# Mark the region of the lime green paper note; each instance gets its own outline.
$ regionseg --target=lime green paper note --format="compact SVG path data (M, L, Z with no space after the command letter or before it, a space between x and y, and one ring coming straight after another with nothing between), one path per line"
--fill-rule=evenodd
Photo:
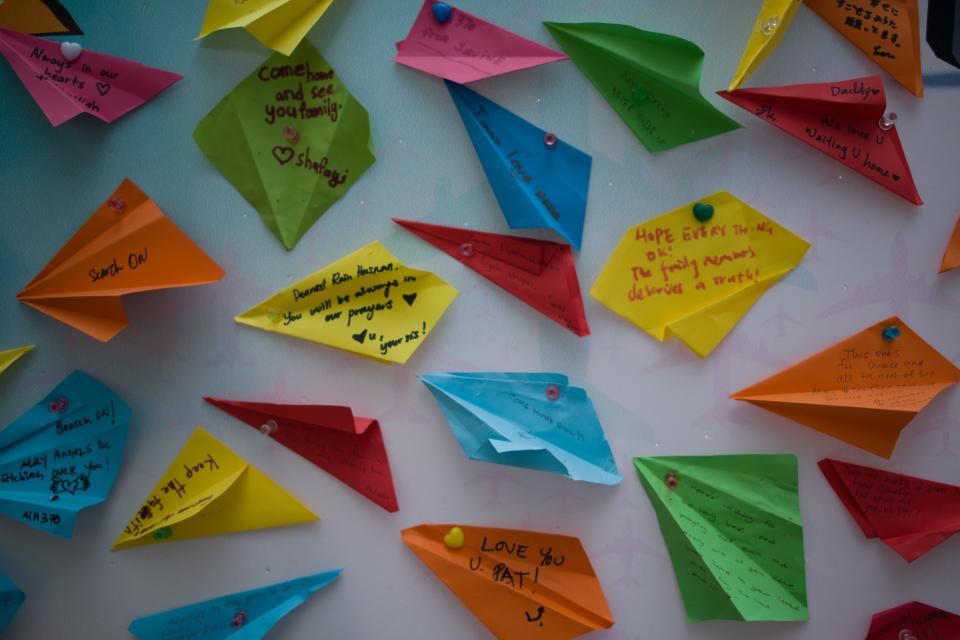
M307 40L303 40L289 57L278 53L269 58L220 101L195 129L193 137L205 155L259 213L265 224L290 251L325 211L344 195L375 160L368 112L348 91L335 72Z
M799 510L797 458L792 455L727 455L717 456L656 457L633 459L641 480L655 511L671 558L689 621L724 619L747 621L801 621L808 620L802 523Z
M699 85L704 53L696 44L675 36L641 30L631 26L605 23L562 23L546 22L545 25L570 58L595 86L649 151L661 151L737 129L740 125L719 111L700 94Z

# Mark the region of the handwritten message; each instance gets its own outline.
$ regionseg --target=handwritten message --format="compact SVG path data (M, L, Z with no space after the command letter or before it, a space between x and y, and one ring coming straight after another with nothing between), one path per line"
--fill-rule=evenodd
M924 530L931 518L941 519L944 510L949 504L960 505L960 486L949 485L863 466L835 461L827 461L834 466L863 514L869 520L877 525L878 533L883 537L920 531ZM944 527L932 524L931 532L942 531ZM954 516L955 526L960 527L960 516Z

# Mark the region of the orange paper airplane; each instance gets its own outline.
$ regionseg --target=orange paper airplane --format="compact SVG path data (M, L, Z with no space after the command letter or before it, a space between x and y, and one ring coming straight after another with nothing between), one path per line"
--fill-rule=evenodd
M940 274L960 267L960 218L958 218L944 253L940 267Z
M67 9L57 0L0 0L0 27L35 36L64 35L83 35L83 31L79 27Z
M166 217L153 201L128 179L124 181L33 280L16 296L20 301L101 341L108 341L129 324L119 296L150 290L212 283L221 279L225 272Z
M594 630L610 628L614 623L597 577L578 538L553 534L475 526L440 524L425 524L402 530L402 540L455 594L497 638L522 640L541 639L559 640L572 639Z
M744 400L883 457L889 458L904 427L940 392L960 381L960 370L896 317L890 317L752 386L733 394L732 398Z

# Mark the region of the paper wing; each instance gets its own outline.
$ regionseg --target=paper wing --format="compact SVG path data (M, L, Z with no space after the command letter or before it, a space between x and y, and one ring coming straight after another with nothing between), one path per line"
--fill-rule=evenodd
M5 629L25 600L25 594L2 572L0 572L0 634Z
M752 31L749 37L738 67L729 86L729 90L734 90L753 73L756 69L777 46L788 28L797 10L801 4L801 0L763 0L763 4Z
M960 5L954 0L928 0L928 6L926 40L937 57L942 60L960 69Z
M909 640L913 639L952 640L960 637L960 616L917 601L914 601L873 615L866 640Z
M68 11L58 0L8 0L0 3L0 27L35 36L66 35L83 35L82 31Z
M240 2L233 0L210 0L207 9L198 39L206 36L215 31L231 28L244 28L265 46L284 55L289 56L330 6L334 0L247 0Z
M939 272L943 273L960 267L960 218L959 216L949 240L942 259Z
M15 362L21 357L34 348L34 344L22 347L1 351L0 352L0 375L4 372Z

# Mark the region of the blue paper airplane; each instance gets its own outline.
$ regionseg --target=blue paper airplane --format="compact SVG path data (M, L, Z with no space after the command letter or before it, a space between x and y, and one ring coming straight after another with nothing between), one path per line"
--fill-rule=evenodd
M45 397L0 433L0 513L45 532L68 538L72 535L78 511L103 502L109 494L121 464L131 412L128 406L106 386L80 371L74 371Z
M154 640L188 638L192 640L256 640L264 637L278 621L302 604L314 593L334 581L341 574L342 568L219 597L134 620L129 627L129 632L141 640Z
M499 204L510 227L515 229L538 228L551 228L579 251L581 245L592 158L586 154L468 88L449 81L444 81L459 112Z
M622 479L592 404L584 389L568 385L566 375L551 373L435 373L420 377L434 396L465 453L471 459L556 473L577 480L608 485L618 484Z
M4 574L0 571L0 634L5 629L25 599L25 594Z

